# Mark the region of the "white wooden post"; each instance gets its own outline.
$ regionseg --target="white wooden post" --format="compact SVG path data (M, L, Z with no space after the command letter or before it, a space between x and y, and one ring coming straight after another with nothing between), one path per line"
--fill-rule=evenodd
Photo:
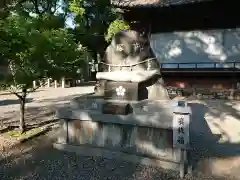
M57 87L57 80L54 80L54 83L56 89Z
M33 88L36 88L36 81L33 81Z
M62 88L65 88L65 78L63 76L62 81Z
M40 84L41 89L43 87L43 83L41 80L39 82Z
M50 87L50 78L47 79L47 85L49 89Z
M179 103L180 101L178 103L178 106L174 107L173 116L173 147L180 150L180 177L183 178L185 174L185 165L188 164L188 168L189 168L188 159L186 156L187 152L188 151L190 147L189 146L190 139L189 138L189 127L191 115L191 110L189 106L188 107L186 102L183 102Z

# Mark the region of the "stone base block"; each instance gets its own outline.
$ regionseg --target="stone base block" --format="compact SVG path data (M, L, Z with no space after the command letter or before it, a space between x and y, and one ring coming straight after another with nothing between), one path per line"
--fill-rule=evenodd
M57 112L57 117L63 121L61 129L64 129L59 136L58 144L54 145L58 147L70 151L79 152L80 154L92 156L93 155L99 156L120 158L127 161L142 163L148 165L154 165L171 169L178 168L181 163L181 152L179 149L173 148L173 130L172 126L173 112L173 107L172 102L168 101L121 101L121 103L125 103L129 105L132 111L126 115L118 114L106 114L102 113L104 103L116 103L116 101L107 101L100 97L88 96L75 99L71 102L69 107L60 108Z
M180 150L172 148L172 130L168 129L164 129L148 127L143 127L131 125L117 124L98 122L88 121L72 120L70 121L66 121L67 123L67 131L63 131L67 134L59 134L59 139L64 139L66 136L66 143L72 145L77 146L84 145L92 147L103 148L108 150L113 151L131 154L137 155L139 156L152 158L160 160L164 160L179 163L180 161ZM64 141L57 141L63 144L65 144ZM63 129L66 125L63 124Z
M80 155L86 156L105 157L103 158L113 159L117 159L122 160L128 162L150 166L161 167L161 168L170 169L178 171L180 166L178 163L176 163L168 161L157 160L153 158L144 157L131 154L129 154L121 152L112 151L105 149L93 147L85 146L80 146L65 144L55 143L54 142L53 147L59 150L70 152L74 152Z

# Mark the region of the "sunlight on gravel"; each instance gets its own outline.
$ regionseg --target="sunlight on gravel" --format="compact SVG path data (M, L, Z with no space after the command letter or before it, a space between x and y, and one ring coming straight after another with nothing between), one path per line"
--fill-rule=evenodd
M26 106L26 121L31 124L48 120L54 119L54 114L57 107L64 104L69 103L71 99L78 96L89 93L93 93L93 86L87 86L83 87L63 88L45 88L39 89L35 92L29 94L27 97L28 102ZM17 99L14 95L0 95L0 126L16 125L19 119L19 103Z

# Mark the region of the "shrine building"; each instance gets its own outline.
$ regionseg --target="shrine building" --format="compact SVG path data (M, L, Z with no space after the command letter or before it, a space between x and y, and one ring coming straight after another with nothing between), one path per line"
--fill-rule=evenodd
M237 0L230 1L224 0L112 0L112 4L117 7L122 11L123 18L131 25L131 29L141 32L149 37L151 47L159 62L164 81L168 88L170 93L176 94L180 92L184 94L193 93L202 94L206 93L209 94L218 92L229 94L225 96L240 96L240 20L238 15ZM204 92L192 92L200 89Z

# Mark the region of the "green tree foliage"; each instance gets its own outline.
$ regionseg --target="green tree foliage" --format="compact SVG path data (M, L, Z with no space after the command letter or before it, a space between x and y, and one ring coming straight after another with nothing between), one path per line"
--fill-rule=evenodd
M1 50L0 54L1 62L0 64L8 68L8 72L4 74L1 80L1 86L13 93L20 99L20 122L19 129L23 132L25 127L24 116L24 112L27 94L35 90L31 87L34 80L43 80L51 77L58 80L62 76L73 76L77 73L77 69L82 65L87 54L85 49L80 47L75 41L74 37L65 29L60 28L58 29L39 29L38 22L39 19L28 17L24 17L14 14L13 14L3 20L0 20L0 46Z
M105 40L108 42L110 42L113 36L117 33L122 30L128 30L130 29L130 25L125 21L124 20L116 19L116 20L112 22L109 26L109 27L107 31L107 35L106 33Z
M19 3L15 3L14 10L16 10L19 12L31 13L40 16L46 13L49 14L55 15L58 14L64 14L66 9L65 2L64 0L18 0L18 2Z
M74 31L74 33L79 41L90 50L91 50L93 54L95 59L96 59L97 53L103 54L105 50L107 44L105 41L104 34L106 33L110 23L114 20L120 17L120 13L115 10L111 5L110 0L98 0L100 1L92 0L69 0L69 10L75 17L75 21L76 27Z
M12 5L16 4L21 0L1 0L0 3L0 9L5 9Z

